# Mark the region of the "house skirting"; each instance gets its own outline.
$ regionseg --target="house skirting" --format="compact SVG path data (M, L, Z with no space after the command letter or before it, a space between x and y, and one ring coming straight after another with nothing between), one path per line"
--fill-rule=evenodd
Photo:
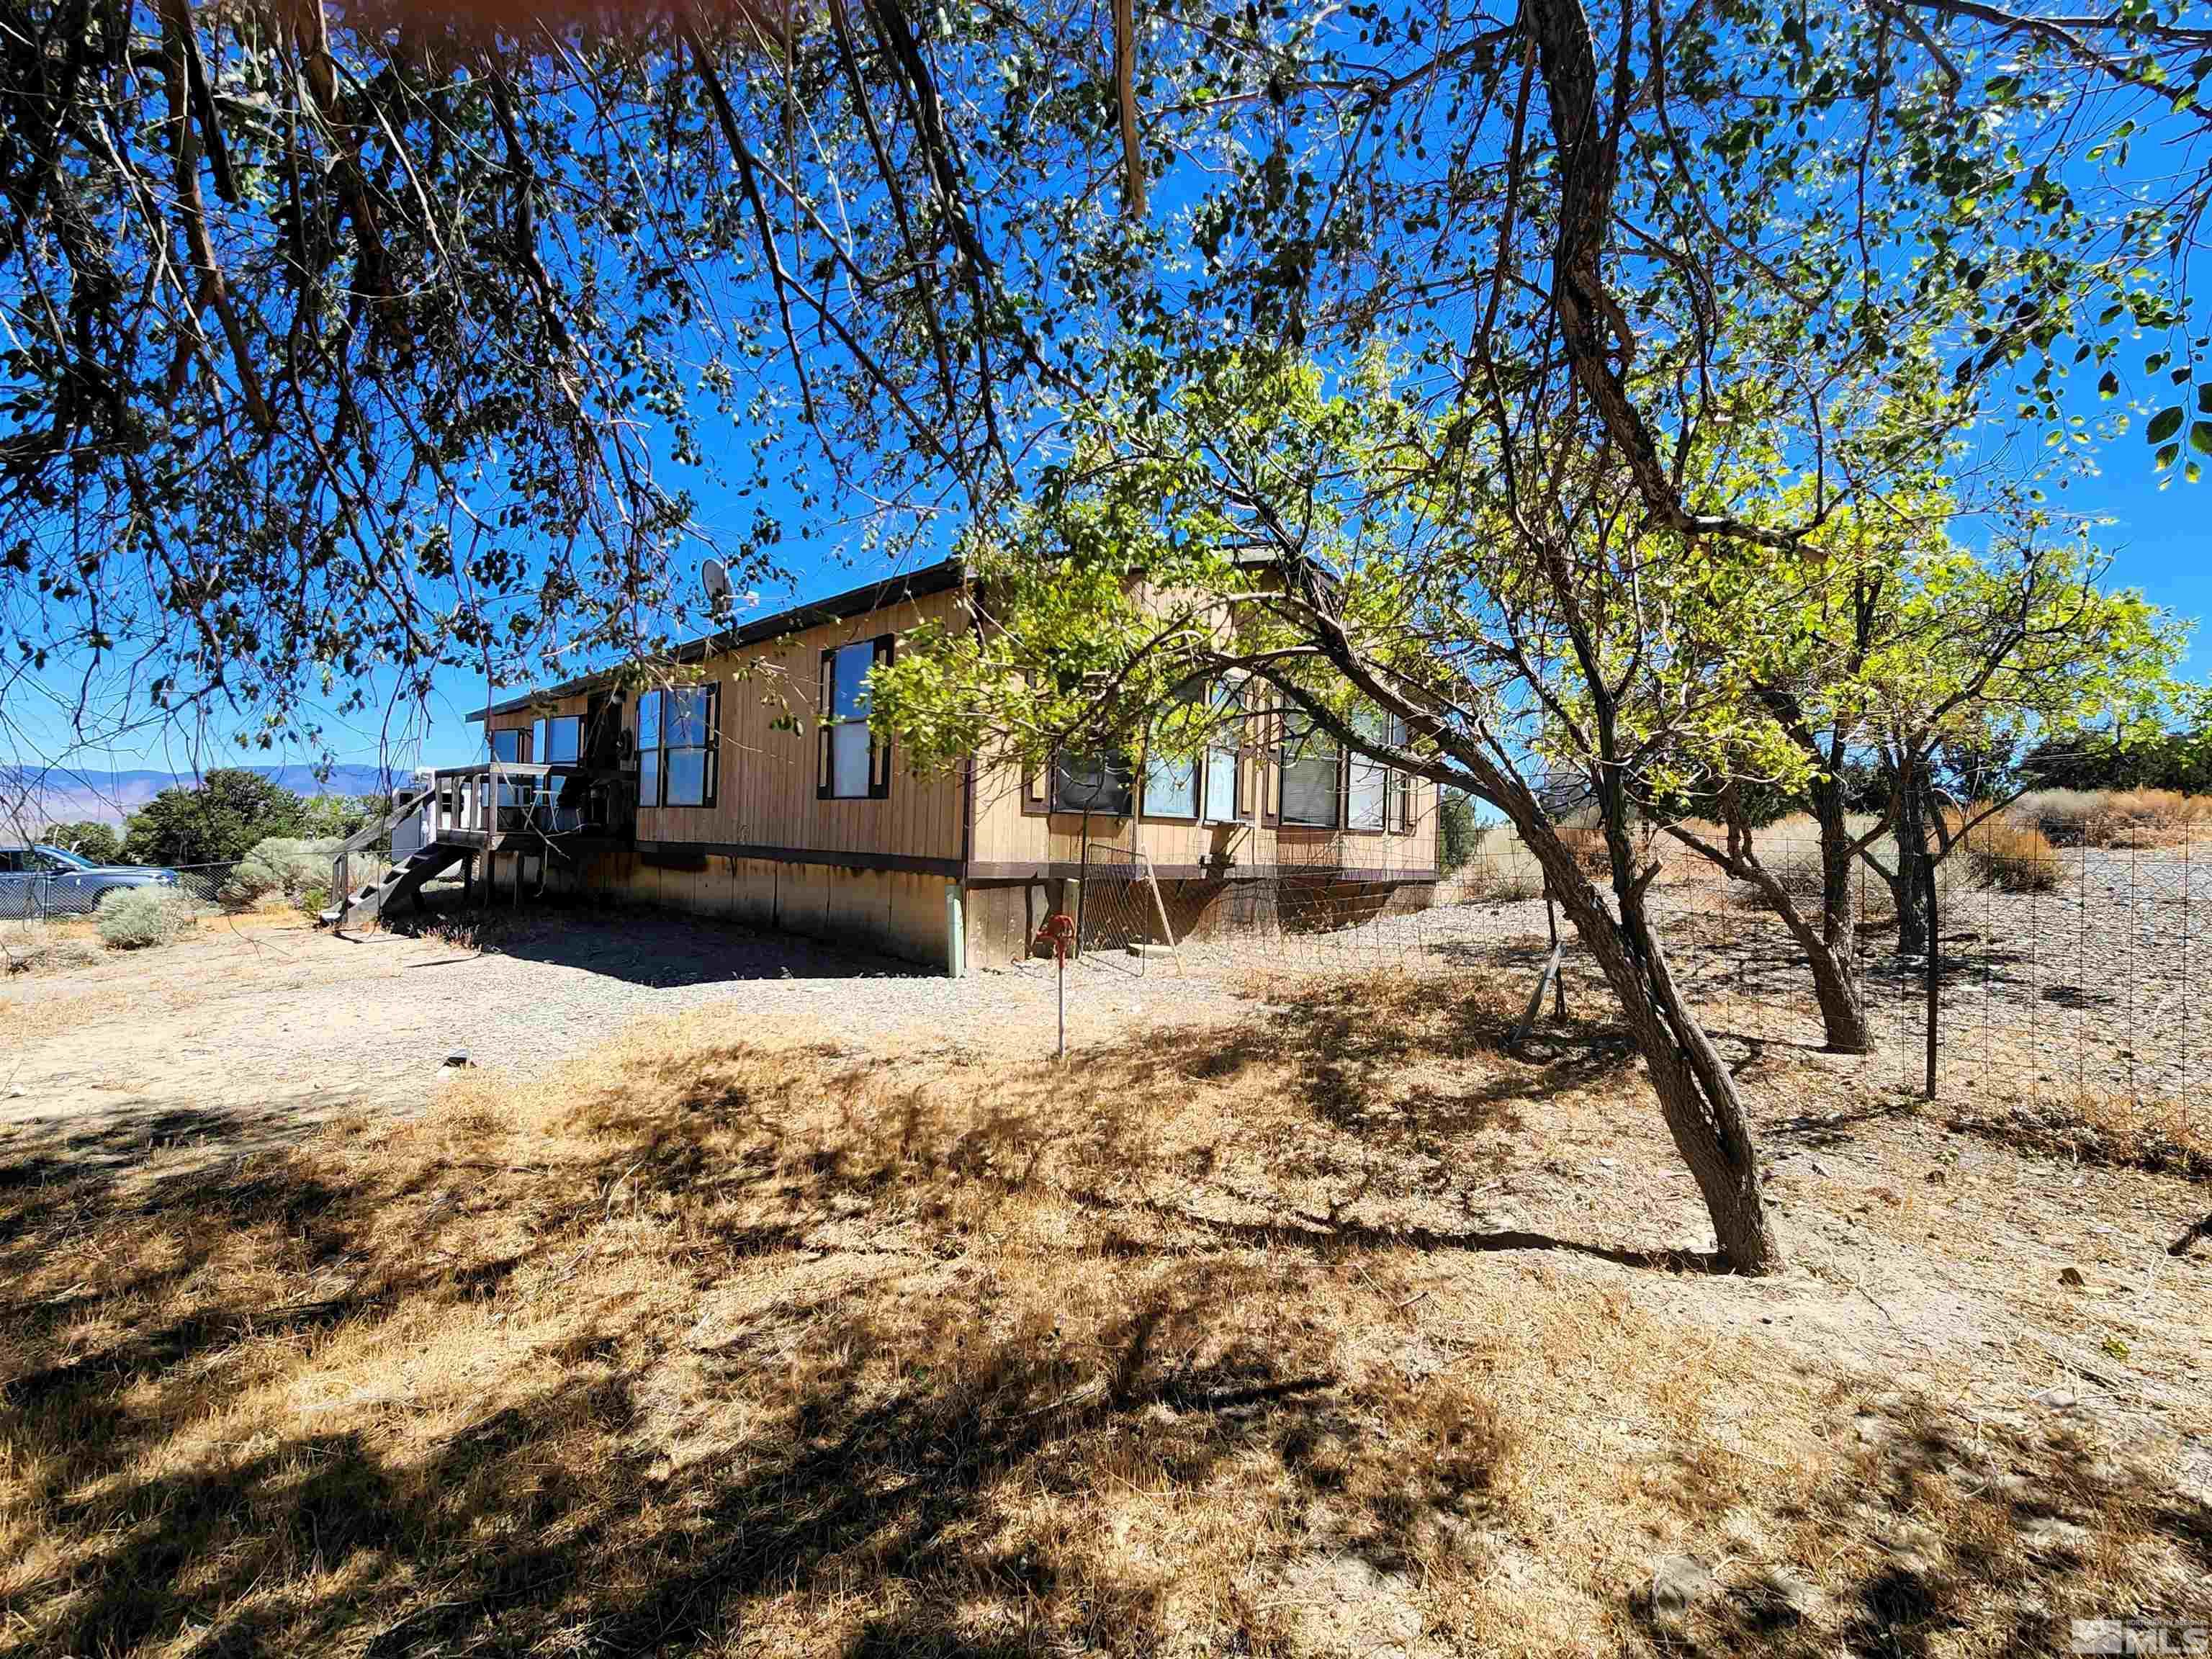
M946 875L791 857L756 858L665 845L606 853L576 871L552 864L544 872L544 885L554 890L589 893L703 915L725 918L761 929L783 931L942 969L948 960ZM539 885L538 860L529 858L521 868L526 890ZM514 861L502 855L495 879L502 888L512 880Z
M692 843L647 842L605 852L577 868L532 855L503 854L491 860L494 887L509 889L519 867L525 889L591 893L792 933L941 969L948 963L947 888L959 880L960 860ZM1390 914L1426 908L1435 891L1437 872L1279 865L1215 868L1155 866L1162 900L1176 939L1330 930ZM1143 866L1095 862L974 866L962 889L969 964L987 966L1018 961L1030 955L1039 928L1054 911L1077 912L1084 880L1096 895L1118 884L1125 915L1135 908L1128 884L1145 881Z
M1173 872L1170 866L1157 867L1160 896L1176 940L1328 931L1390 915L1425 908L1433 901L1437 872L1336 871L1293 866L1245 868L1231 880L1210 872L1203 876ZM1012 878L974 875L966 886L966 929L971 961L985 966L1029 957L1043 921L1055 912L1082 913L1080 865L1024 866L1030 874ZM1088 870L1095 895L1106 884L1143 881L1142 866L1093 865ZM1143 906L1125 895L1114 908L1124 921L1135 914L1153 919L1147 894Z

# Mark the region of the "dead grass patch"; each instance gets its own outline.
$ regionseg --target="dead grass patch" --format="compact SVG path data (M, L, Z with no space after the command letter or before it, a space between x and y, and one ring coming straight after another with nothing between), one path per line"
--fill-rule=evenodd
M2090 1091L2069 1100L2014 1103L1995 1110L1962 1112L1951 1118L1954 1127L2081 1164L2170 1173L2197 1182L2212 1179L2212 1128L2204 1109L2178 1101L2133 1101Z
M1688 1639L1729 1650L1998 1653L2055 1641L2068 1613L2163 1607L2212 1560L2206 1517L2159 1486L2091 1478L2081 1443L2033 1425L1996 1439L1922 1395L1885 1395L1758 1322L1779 1288L1655 1272L1660 1245L1700 1224L1618 1039L1600 1026L1556 1027L1531 1058L1499 1051L1519 991L1482 975L1382 974L1352 982L1268 981L1269 1006L1233 1030L1164 1029L1037 1065L748 1044L726 1008L634 1031L543 1080L486 1069L453 1074L421 1118L331 1134L294 1155L90 1176L48 1166L1 1187L0 1590L9 1652L592 1650L806 1654L1649 1652ZM1644 1601L1654 1557L1675 1551L1720 1561L1716 1595L1665 1627ZM1773 1576L1819 1591L1794 1611Z

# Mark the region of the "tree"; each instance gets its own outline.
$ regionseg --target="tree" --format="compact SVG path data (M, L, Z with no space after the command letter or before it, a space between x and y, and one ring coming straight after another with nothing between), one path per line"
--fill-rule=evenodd
M319 794L306 798L302 803L301 835L321 840L349 838L385 813L390 805L386 798L374 793L354 797Z
M2187 794L2212 793L2212 726L2191 731L2167 731L2130 744L2046 737L2029 747L2018 761L2018 775L2031 788L2061 788L2080 791L2161 789Z
M180 866L230 862L243 858L257 842L269 836L295 836L305 833L305 805L299 794L248 769L219 769L208 772L197 787L163 788L127 821L123 852L131 861L141 864Z
M1448 788L1439 791L1438 800L1439 860L1441 870L1448 875L1463 867L1473 857L1480 836L1470 797L1463 791Z
M1006 765L1035 765L1056 745L1112 744L1194 751L1225 720L1263 722L1263 747L1315 736L1493 805L1529 848L1613 991L1672 1137L1698 1185L1725 1259L1741 1272L1765 1272L1783 1252L1763 1203L1753 1138L1734 1076L1681 993L1644 904L1654 873L1631 823L1628 778L1672 738L1639 726L1617 682L1617 665L1666 646L1649 612L1629 602L1640 587L1685 579L1700 558L1680 537L1644 527L1632 476L1565 392L1553 420L1524 406L1496 431L1450 434L1461 453L1442 477L1432 459L1447 438L1376 381L1329 391L1308 363L1231 350L1170 399L1091 407L1091 432L1036 505L975 547L989 617L982 630L925 630L871 682L876 717L913 752L946 758L974 748ZM1545 806L1545 790L1565 767L1581 773L1599 807L1610 870L1603 889L1593 884ZM1192 699L1189 687L1239 678L1267 691L1266 698Z
M41 833L40 841L76 854L97 864L112 864L121 859L121 839L115 827L101 822L82 821L48 825Z
M1862 860L1889 885L1899 920L1899 950L1916 955L1927 948L1923 850L1946 856L1970 828L2028 787L2008 760L2035 733L2050 741L2130 743L2154 732L2188 694L2172 677L2185 652L2188 629L2133 591L2101 588L2106 563L2080 540L2050 536L2037 512L2024 513L2020 534L1979 555L1953 542L1948 498L1925 494L1869 501L1838 520L1806 559L1771 561L1756 585L1701 584L1695 597L1704 613L1686 623L1731 642L1706 666L1741 688L1741 719L1714 728L1715 745L1696 756L1718 832L1679 816L1684 795L1655 805L1678 809L1666 828L1678 841L1749 887L1784 924L1808 960L1831 1049L1863 1053L1869 1037L1857 971L1852 874ZM1802 804L1818 825L1822 880L1813 910L1759 857L1748 780ZM1854 757L1884 781L1865 823L1851 822ZM1948 819L1930 808L1944 780L1958 780L1966 817Z

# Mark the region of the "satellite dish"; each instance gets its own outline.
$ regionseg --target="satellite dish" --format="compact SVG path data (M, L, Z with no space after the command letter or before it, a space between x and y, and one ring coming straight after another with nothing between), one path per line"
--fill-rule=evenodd
M709 610L717 616L731 609L733 602L732 586L727 568L723 561L710 557L704 562L701 572L701 579Z

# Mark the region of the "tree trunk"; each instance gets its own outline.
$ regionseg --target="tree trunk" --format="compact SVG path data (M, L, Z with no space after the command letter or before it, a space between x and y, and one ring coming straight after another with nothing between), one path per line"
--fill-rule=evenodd
M1643 885L1627 867L1626 832L1617 811L1608 811L1608 842L1614 852L1615 890L1623 913L1617 920L1532 799L1508 808L1516 829L1545 869L1560 902L1618 998L1628 1030L1644 1060L1671 1138L1700 1188L1721 1252L1732 1270L1751 1275L1777 1270L1784 1253L1763 1208L1755 1150L1733 1075L1681 996L1643 910Z
M1929 920L1922 866L1927 843L1924 799L1914 780L1908 780L1904 791L1896 834L1898 849L1893 872L1886 874L1899 920L1898 953L1907 957L1924 955L1929 947Z
M1854 859L1842 784L1831 775L1816 780L1812 791L1815 817L1820 830L1822 893L1820 938L1806 946L1823 1019L1826 1047L1832 1052L1862 1054L1869 1050L1870 1041L1856 963L1856 911L1851 893Z

